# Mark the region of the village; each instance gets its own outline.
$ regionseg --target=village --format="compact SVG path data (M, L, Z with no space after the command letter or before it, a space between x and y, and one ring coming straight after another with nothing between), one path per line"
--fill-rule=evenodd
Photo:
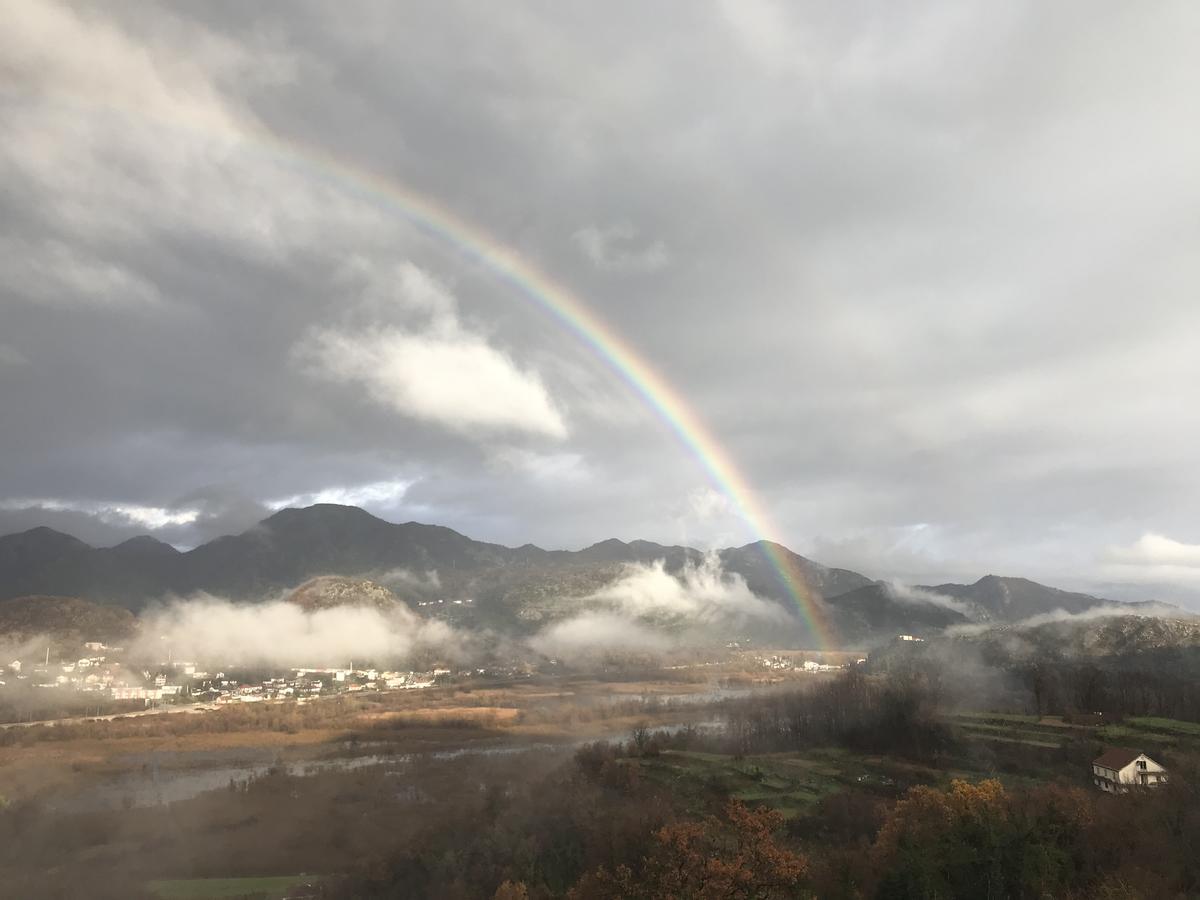
M313 698L340 693L425 689L447 681L484 677L528 677L535 669L530 664L456 670L438 664L424 670L384 670L372 666L298 667L267 671L209 671L191 660L166 660L152 667L139 667L124 660L124 649L89 641L84 647L88 654L71 661L51 662L48 649L43 660L32 665L17 658L7 663L0 679L0 690L11 682L14 687L24 685L42 691L70 691L102 701L141 701L148 707L163 704L195 704L205 706L289 700L303 703ZM753 663L776 673L803 674L834 673L865 662L865 657L838 665L782 654L754 655ZM557 658L547 661L551 669L559 665Z
M526 669L500 668L453 670L439 663L422 670L390 670L351 662L341 667L306 667L209 670L193 661L168 659L154 665L136 664L126 658L125 648L90 641L83 645L84 654L73 660L51 661L49 647L40 661L12 659L0 669L0 690L25 688L45 695L45 700L53 700L53 693L85 699L85 708L94 708L97 713L142 708L189 707L195 712L227 705L273 701L292 701L303 704L317 697L375 691L403 691L430 688L449 679L528 674Z
M559 659L491 661L484 666L457 667L431 660L422 668L379 667L374 661L321 666L235 665L175 658L168 649L158 662L150 663L122 647L88 640L71 657L55 659L52 647L46 647L37 658L14 658L0 664L0 698L25 697L20 705L12 704L4 725L15 725L73 717L104 717L165 712L201 713L232 705L272 702L307 703L319 698L362 693L421 690L440 685L486 679L526 679L538 673L557 675L569 670L568 661ZM766 668L772 679L828 675L863 664L866 658L852 653L809 653L801 651L751 650L747 639L727 645L732 657L665 667L672 670L733 665L741 673Z
M821 662L811 659L800 659L793 655L773 654L766 656L756 656L756 662L763 667L774 672L783 672L808 674L840 672L852 666L866 664L866 657L857 658L851 662L840 664Z

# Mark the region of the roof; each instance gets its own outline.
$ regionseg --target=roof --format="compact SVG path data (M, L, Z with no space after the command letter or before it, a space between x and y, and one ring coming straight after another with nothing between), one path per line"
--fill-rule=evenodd
M1122 769L1144 754L1141 750L1124 748L1110 748L1099 757L1093 761L1093 765L1116 770Z

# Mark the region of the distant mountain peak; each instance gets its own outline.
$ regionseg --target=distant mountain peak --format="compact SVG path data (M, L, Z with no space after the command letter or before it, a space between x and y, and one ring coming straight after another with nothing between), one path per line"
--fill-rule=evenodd
M1078 613L1110 602L1087 594L1071 592L1047 586L1026 578L988 574L969 585L951 583L933 586L921 586L922 590L952 598L970 608L977 619L1013 622L1056 610Z
M626 542L616 538L608 538L588 546L585 550L617 548L622 548L627 546Z
M171 545L148 535L138 535L112 547L114 551L122 552L143 553L147 552L176 554L180 552Z
M359 507L341 504L319 503L303 507L286 507L277 511L259 523L259 526L309 521L370 521L389 525L391 524Z
M1047 587L1030 579L1018 576L1004 576L993 574L988 574L978 579L975 585L990 585L1029 586L1041 588Z
M744 550L767 550L782 551L792 556L800 556L785 546L775 541L764 538L760 538L735 549Z
M19 533L8 535L5 539L21 539L46 543L53 542L64 544L81 545L87 547L91 546L71 535L43 525L35 527Z

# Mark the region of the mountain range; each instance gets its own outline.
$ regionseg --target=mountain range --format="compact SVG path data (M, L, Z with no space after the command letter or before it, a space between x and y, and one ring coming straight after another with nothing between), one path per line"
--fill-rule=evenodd
M280 511L240 534L221 537L185 552L145 535L109 548L97 548L45 526L0 538L0 601L36 594L79 597L136 611L161 598L203 592L248 602L281 595L315 577L327 575L371 578L413 606L434 604L449 609L453 599L471 597L471 604L452 607L469 624L524 632L572 613L582 600L619 580L631 564L652 565L661 560L668 574L702 564L706 555L694 548L610 539L578 551L547 550L528 544L516 548L476 541L446 527L416 523L392 524L355 507L324 504ZM780 605L786 625L769 626L777 637L782 626L797 641L809 636L766 549L802 575L814 603L843 643L868 642L904 632L923 634L970 622L1012 622L1057 610L1075 613L1109 603L1101 598L1058 590L1024 579L987 576L974 583L901 588L850 570L826 567L780 546L758 542L717 552L724 574L740 576L754 594Z

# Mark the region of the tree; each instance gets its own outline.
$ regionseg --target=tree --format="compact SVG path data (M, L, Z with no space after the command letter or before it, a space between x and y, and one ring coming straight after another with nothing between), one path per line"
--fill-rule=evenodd
M513 882L506 879L497 889L493 896L493 900L528 900L528 891L526 885L522 882Z
M730 800L720 819L713 817L665 826L655 833L653 848L637 872L623 865L614 872L601 868L581 879L569 896L575 900L685 900L767 900L795 896L809 869L806 859L776 844L774 834L784 822L780 812L764 808L750 810L737 800Z
M923 786L911 789L892 811L881 828L871 854L877 876L876 896L890 898L991 898L1056 896L1079 879L1081 865L1086 854L1092 807L1089 796L1077 789L1049 786L1011 796L997 780L987 780L974 784L955 780L948 791Z

